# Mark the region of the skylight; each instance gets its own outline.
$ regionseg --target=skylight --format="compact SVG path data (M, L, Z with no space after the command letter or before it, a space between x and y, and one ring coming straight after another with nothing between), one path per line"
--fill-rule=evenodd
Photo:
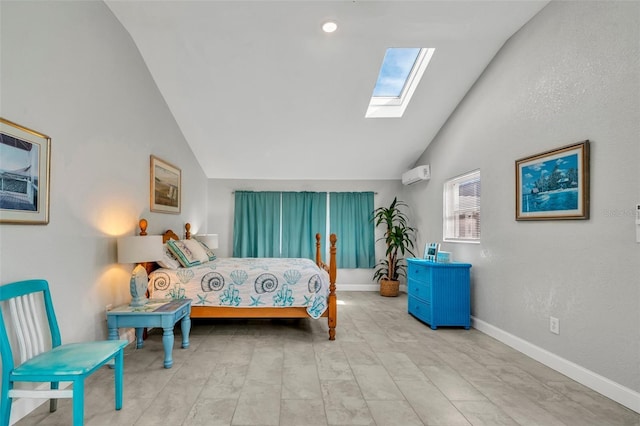
M369 118L382 117L402 117L407 106L435 50L431 48L387 48L375 87L365 116Z
M412 69L420 52L420 48L391 48L386 51L376 84L373 91L373 97L400 97Z

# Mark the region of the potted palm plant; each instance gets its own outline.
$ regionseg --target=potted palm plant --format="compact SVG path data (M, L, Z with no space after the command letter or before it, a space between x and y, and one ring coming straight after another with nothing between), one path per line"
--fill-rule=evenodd
M406 203L398 201L396 196L388 207L380 207L374 210L372 219L377 227L382 226L385 232L383 237L377 240L385 240L386 248L386 257L377 263L373 279L380 283L380 294L383 296L397 296L399 292L399 277L402 276L406 278L406 265L404 261L405 254L415 255L412 250L414 247L415 229L409 226L406 214L401 208L408 207Z

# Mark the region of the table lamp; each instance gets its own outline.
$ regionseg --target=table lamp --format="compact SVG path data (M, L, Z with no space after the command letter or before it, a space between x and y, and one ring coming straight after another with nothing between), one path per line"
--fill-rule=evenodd
M218 248L218 234L202 234L200 235L196 235L195 238L202 243L204 243L209 249L213 250Z
M135 307L144 306L148 300L145 293L148 285L148 277L146 269L141 263L161 260L163 256L163 249L162 236L158 235L150 236L124 236L117 239L118 263L134 263L138 265L133 269L130 281L130 291L132 298L130 306Z

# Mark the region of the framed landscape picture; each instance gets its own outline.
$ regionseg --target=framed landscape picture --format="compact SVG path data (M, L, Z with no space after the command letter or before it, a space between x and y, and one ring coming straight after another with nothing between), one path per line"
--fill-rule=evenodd
M154 212L171 213L179 214L181 210L181 170L161 159L152 155L150 162L150 181L151 185L150 192L150 210Z
M49 220L50 168L50 137L2 118L0 118L0 223L31 224L47 224Z
M516 220L584 219L588 219L589 215L589 140L517 160L515 164L516 174Z

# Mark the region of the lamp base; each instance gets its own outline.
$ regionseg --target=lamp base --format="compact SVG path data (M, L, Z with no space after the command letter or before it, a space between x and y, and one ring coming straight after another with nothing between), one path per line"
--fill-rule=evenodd
M147 289L148 283L148 276L145 268L140 264L134 268L130 281L130 291L132 298L129 306L134 307L141 307L145 305L148 301L145 293Z
M146 297L142 298L133 298L132 296L132 299L129 305L131 307L140 307L144 306L148 303L148 299Z

